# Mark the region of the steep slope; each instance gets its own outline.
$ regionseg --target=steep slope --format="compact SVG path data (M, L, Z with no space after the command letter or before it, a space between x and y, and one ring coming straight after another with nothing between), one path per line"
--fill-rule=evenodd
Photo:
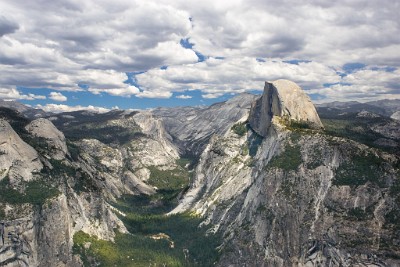
M19 181L28 181L32 179L34 173L39 172L43 167L42 163L40 162L38 153L34 149L21 139L6 120L0 118L0 169L1 175L0 173L1 181L6 175L10 179L11 183L16 183Z
M110 209L104 198L100 188L93 179L93 174L89 171L78 161L72 161L65 157L68 153L67 148L63 134L57 130L51 122L44 119L40 119L32 122L19 118L15 112L9 111L4 113L1 122L2 130L0 134L6 160L0 162L0 167L5 175L0 182L0 219L1 223L0 266L81 266L80 258L73 255L72 249L74 233L81 230L109 240L114 238L114 228L122 232L126 232L125 227ZM18 133L11 127L10 123L16 127ZM11 160L13 165L8 165Z
M33 119L42 117L47 116L50 114L40 109L37 109L27 106L16 101L6 100L0 99L0 106L1 108L5 108L13 110L19 113L24 117L26 118Z
M124 214L110 204L124 194L143 194L152 195L156 193L156 186L169 188L163 177L154 177L153 172L170 173L177 174L181 167L176 162L178 155L175 147L164 137L165 133L160 122L156 120L147 112L130 114L110 115L110 120L97 120L93 125L97 131L99 138L107 143L95 139L93 133L83 127L72 140L67 139L49 120L41 119L30 121L11 110L3 110L0 131L2 151L0 158L0 168L3 172L0 184L0 266L82 266L82 260L75 242L77 237L81 237L83 233L110 242L116 238L127 237L127 230L121 220ZM114 137L108 137L106 129L117 127L133 134ZM87 133L89 138L83 138Z
M162 120L166 130L171 136L173 141L179 148L181 155L198 157L207 145L211 137L215 134L221 135L227 131L231 125L240 119L249 112L251 104L256 98L256 96L245 93L234 97L226 102L218 103L208 107L199 108L195 107L174 108L172 109L161 108L151 111L154 115Z
M205 216L204 224L212 226L215 232L224 235L224 241L221 247L219 266L400 266L398 245L399 235L399 225L398 220L400 204L398 157L349 140L328 135L324 132L286 124L288 120L297 119L278 112L265 115L260 114L260 104L254 104L250 113L249 123L244 134L233 127L223 135L213 137L202 154L191 186L179 205L172 213L191 211ZM264 94L258 103L268 103L269 94ZM257 122L261 118L267 118L271 123L265 127L265 122ZM314 116L309 119L303 116L301 120L317 121ZM252 124L258 126L258 131L252 130ZM257 132L264 133L265 137L260 136Z
M0 180L0 266L11 266L293 266L400 266L399 239L400 197L399 158L393 151L398 143L396 122L365 111L355 113L342 119L353 125L341 134L333 131L336 120L323 128L309 98L292 82L281 80L267 84L262 97L243 93L228 101L207 107L191 107L142 111L127 111L115 110L101 115L85 111L52 115L48 118L31 121L8 109L0 109L0 135L2 150L0 154L0 170L4 170ZM372 145L380 139L395 146ZM197 157L195 168L192 161L181 156Z
M397 111L391 115L391 118L396 120L400 121L400 111Z
M50 121L46 119L41 118L33 121L28 124L25 129L38 140L43 139L42 141L49 144L49 147L47 147L45 153L49 153L48 157L58 160L64 159L68 151L64 134L57 129Z

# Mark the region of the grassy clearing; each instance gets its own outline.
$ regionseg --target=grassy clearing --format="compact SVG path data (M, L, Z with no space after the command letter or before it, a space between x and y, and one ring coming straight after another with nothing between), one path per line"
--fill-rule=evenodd
M173 250L169 246L168 241L164 240L156 240L142 236L116 233L115 242L100 240L83 232L79 232L74 235L74 252L79 253L84 264L84 266L130 266L134 267L147 266L161 266L165 264L164 266L184 266L175 255L171 255L170 250ZM87 247L89 243L91 247Z

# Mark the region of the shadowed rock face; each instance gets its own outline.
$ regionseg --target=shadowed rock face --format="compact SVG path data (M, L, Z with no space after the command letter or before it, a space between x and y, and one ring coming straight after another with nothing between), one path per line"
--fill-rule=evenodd
M277 81L265 83L264 91L262 97L253 103L251 110L249 119L250 125L258 134L264 137L266 136L270 127L273 116L278 116L290 120L307 123L312 128L323 128L323 127L315 108L310 99L302 89L296 84L287 80L277 80Z

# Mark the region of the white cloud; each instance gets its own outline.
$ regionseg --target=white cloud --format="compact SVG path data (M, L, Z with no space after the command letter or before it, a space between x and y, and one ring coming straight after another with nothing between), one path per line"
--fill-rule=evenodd
M49 95L49 99L51 99L55 101L63 102L67 101L67 97L62 94L58 92L51 92Z
M392 62L398 60L394 64L399 65L399 53L392 54L394 47L399 48L399 43L398 31L400 23L397 18L398 3L391 1L365 3L365 1L335 1L329 4L319 1L284 1L266 0L237 1L233 3L226 1L214 1L210 0L194 3L181 0L179 5L192 14L194 26L190 34L196 49L212 56L243 56L266 57L280 59L291 59L296 58L317 61L327 65L342 65L347 62L362 61L371 64L385 64L382 59L392 55Z
M145 90L135 95L140 98L169 98L173 95L172 94L170 91L166 90L163 91L159 90L155 90L147 91Z
M181 99L190 99L193 97L189 95L179 95L177 96L176 97L176 98Z
M206 99L212 99L220 97L224 94L222 93L211 93L207 94L203 94L202 97Z
M389 72L383 70L361 69L350 74L344 77L339 84L336 84L329 87L309 90L309 93L318 94L324 97L315 102L319 102L317 103L336 101L343 101L356 100L362 102L384 99L400 99L400 89L398 85L400 84L400 71L399 69Z
M140 1L117 0L112 2L89 0L84 2L75 0L49 1L3 0L0 5L3 14L0 19L0 87L7 89L0 94L17 99L33 99L44 96L24 95L13 89L18 86L48 88L54 91L80 91L78 83L87 84L91 93L127 97L132 96L156 98L169 98L176 92L199 89L205 97L262 88L263 81L281 78L290 79L331 99L336 97L322 86L326 83L350 83L363 89L364 95L374 97L373 90L379 90L381 96L399 94L396 78L382 78L392 75L371 69L341 78L336 72L346 63L357 62L380 67L400 67L400 47L398 5L397 1L332 1L308 0L304 1L252 0L240 0L224 1L206 0L197 2L181 0ZM193 49L212 58L197 64L197 57L193 50L184 48L178 43L187 37L193 45ZM123 83L127 78L124 72L147 71L137 77L141 89ZM296 65L283 62L291 59L310 60ZM257 62L255 58L264 58L267 62ZM164 65L169 66L165 71L159 68ZM217 60L217 55L226 59ZM354 94L354 98L362 95Z
M237 58L221 60L212 58L202 63L172 66L165 70L159 69L153 69L145 73L136 76L141 87L148 91L159 90L182 92L186 90L193 90L198 89L208 94L238 93L250 90L263 90L263 83L266 79L273 80L283 78L289 79L294 81L305 87L319 87L326 83L335 83L340 81L340 77L335 70L315 62L301 63L297 65L281 62L272 61L260 62L253 58Z
M131 95L135 95L139 93L140 93L138 88L134 86L127 86L127 85L123 88L105 89L90 89L88 90L94 94L99 94L102 92L104 92L111 95L116 96L130 97Z
M74 106L70 106L62 104L51 104L41 105L39 104L35 107L41 109L48 112L58 113L65 112L69 112L82 110L86 110L98 113L105 113L109 111L111 110L106 108L93 106L92 105L86 106L79 106L81 105Z
M42 99L46 99L46 96L31 94L21 94L21 92L16 89L12 88L0 88L0 97L1 99L10 100L29 100Z

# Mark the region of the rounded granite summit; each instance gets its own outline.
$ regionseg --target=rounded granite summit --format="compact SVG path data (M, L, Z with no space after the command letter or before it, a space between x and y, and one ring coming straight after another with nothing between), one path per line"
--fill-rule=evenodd
M65 156L68 152L66 141L64 134L56 128L52 122L48 120L43 118L39 118L31 122L26 126L26 130L31 134L36 137L43 138L47 142L49 146L49 150L48 152L49 156L57 160L61 160L65 158Z
M282 79L271 82L266 82L265 85L263 95L253 103L249 118L250 125L256 132L262 136L266 136L271 125L273 116L283 117L288 120L300 122L308 124L310 128L318 129L323 128L321 121L313 104L308 96L301 87L291 81Z

